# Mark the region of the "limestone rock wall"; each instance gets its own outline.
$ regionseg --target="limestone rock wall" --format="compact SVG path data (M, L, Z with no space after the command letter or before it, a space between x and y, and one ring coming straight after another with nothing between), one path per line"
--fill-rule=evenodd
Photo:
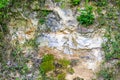
M80 64L74 68L75 72L74 75L67 75L66 79L68 80L72 80L72 78L76 77L76 75L81 77L87 80L90 80L91 76L86 77L85 75L94 74L99 67L100 63L102 62L103 56L103 51L101 50L101 46L103 42L103 35L105 31L104 29L96 29L96 27L94 26L89 27L91 28L85 28L78 23L76 19L77 13L74 16L74 9L69 8L67 9L63 9L59 6L56 5L56 3L52 3L53 2L49 1L50 3L46 3L47 6L48 4L48 8L46 9L53 11L48 15L46 16L46 20L44 24L42 24L42 25L38 23L39 19L38 19L37 15L39 15L38 13L33 11L34 12L31 12L27 11L23 13L29 13L28 17L25 17L24 14L21 14L21 17L26 20L16 20L13 18L11 18L11 20L9 24L10 34L12 35L12 39L11 43L15 45L17 41L20 44L18 45L22 45L23 51L25 53L30 54L29 49L29 47L25 46L24 47L24 43L30 40L36 38L36 43L38 44L38 49L45 47L48 47L52 49L53 50L57 50L61 52L63 53L61 54L66 54L72 58L74 57L74 53L75 54L79 55L76 57L80 59ZM77 73L83 69L87 72L82 74L82 73L83 72ZM35 36L35 34L37 34L37 39ZM68 78L71 77L71 79ZM78 71L76 70L79 69ZM82 66L84 67L81 67Z
M82 26L79 26L75 16L73 16L73 13L71 9L68 9L64 10L57 6L56 5L53 9L53 13L48 15L46 23L40 26L40 28L41 30L41 26L43 26L43 25L47 27L50 29L50 32L42 33L39 38L38 36L37 42L39 43L39 47L47 46L53 49L57 49L58 50L63 51L63 53L68 54L76 54L74 53L81 54L85 54L85 53L81 53L83 49L84 50L91 50L87 52L88 53L90 53L86 56L90 57L90 60L93 59L93 62L88 60L86 63L88 63L88 68L92 69L93 71L95 68L96 65L97 67L97 63L102 61L102 56L101 45L103 41L102 35L103 36L105 30L104 29L100 29L94 30L94 27L89 29L85 28L88 32L87 31L86 34L78 32L78 27L83 28ZM90 32L88 31L92 30L94 31ZM58 18L59 15L59 20Z

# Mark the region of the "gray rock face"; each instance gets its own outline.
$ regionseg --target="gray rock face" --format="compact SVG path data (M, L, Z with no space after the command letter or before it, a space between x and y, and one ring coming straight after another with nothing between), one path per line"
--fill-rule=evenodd
M53 9L54 15L53 13L47 16L46 26L52 30L48 33L42 33L42 36L38 37L37 42L39 43L39 47L43 47L46 46L55 49L59 50L66 54L73 54L75 53L82 54L82 50L86 50L86 52L84 54L87 56L82 56L81 59L84 58L86 62L87 68L90 69L95 70L97 66L98 63L102 61L102 56L101 45L103 41L102 36L102 35L104 31L103 29L100 29L94 32L92 28L86 31L85 33L91 36L85 36L80 33L76 30L78 26L78 22L77 22L75 17L73 15L71 10L70 9L66 10L62 10L62 9L58 7L54 7Z
M49 14L47 17L46 23L45 23L47 27L48 28L53 32L59 31L63 31L65 29L73 30L77 28L76 27L78 24L76 20L72 15L73 14L71 10L70 9L66 10L63 10L58 7L54 8L53 11L54 13Z
M46 21L46 25L48 29L49 27L50 31L55 32L59 30L60 30L61 27L60 20L57 20L57 18L55 18L55 14L51 13L48 17Z
M56 7L52 10L57 13L61 19L60 23L63 24L61 25L65 27L63 29L67 27L68 28L71 30L73 29L77 29L76 28L78 24L78 22L77 22L75 17L73 15L72 11L70 9L66 10L62 10L61 8L57 7Z
M46 42L49 44L47 46L59 49L60 50L64 50L65 52L65 53L69 54L69 52L69 51L73 49L77 50L78 49L90 49L101 48L102 41L104 41L99 37L98 39L97 37L93 38L87 38L83 36L82 36L78 33L77 33L73 32L75 33L61 34L63 33L55 34L50 33L52 34L43 34L44 37L41 39L42 38L39 39L38 37L38 41L42 42L40 41L43 40L42 44L43 43ZM73 53L70 53L70 55L71 54ZM67 50L68 48L69 50Z

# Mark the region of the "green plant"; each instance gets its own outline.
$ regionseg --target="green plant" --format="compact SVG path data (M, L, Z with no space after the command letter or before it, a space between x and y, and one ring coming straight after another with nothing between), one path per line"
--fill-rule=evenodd
M62 0L55 0L55 2L60 2Z
M44 55L42 61L42 63L40 65L40 71L45 74L46 73L49 71L53 70L55 68L54 63L54 56L51 54L46 54L48 55Z
M17 45L15 49L17 50L13 50L11 53L10 57L14 64L11 65L13 66L9 66L5 63L7 62L2 62L3 66L2 64L2 70L8 72L12 73L16 73L16 72L22 76L27 74L29 71L29 69L26 63L27 61L27 60L23 55L20 50L21 49L17 49ZM8 77L6 76L7 79L11 77L10 76ZM15 55L12 54L15 52ZM3 57L5 58L4 55ZM7 60L6 59L6 61L7 61ZM17 79L16 78L16 80L17 80Z
M108 2L108 0L99 0L95 3L98 3L95 5L102 7L102 6L106 6Z
M57 62L62 65L63 68L67 68L70 63L70 61L64 58L65 59L61 59Z
M103 44L103 49L105 53L105 59L107 61L111 60L111 59L120 59L120 54L119 53L120 53L120 46L119 45L120 44L120 40L119 39L120 39L120 35L119 32L117 32L115 31L115 32L113 31L112 33L115 33L114 35L114 38L112 37L113 34L110 35L110 33L105 35L106 38L109 39L107 40L108 41ZM115 32L116 32L116 33Z
M75 6L79 4L81 0L71 0L71 4Z
M115 10L117 9L113 7L114 8L108 8L106 13L107 15L107 19L112 19L117 20L118 18L118 14L114 13L118 11Z
M40 17L39 22L40 24L44 24L46 19L44 18L52 11L48 10L41 10L40 13Z
M120 61L118 61L117 63L116 61L115 67L120 70Z
M57 78L59 79L57 80L65 80L65 78L66 74L64 73L60 73L62 74L58 74Z
M39 71L40 69L40 74L43 76L39 77L43 79L41 80L47 80L48 77L46 73L50 71L51 71L51 77L48 78L52 78L49 80L54 80L55 77L55 80L56 80L57 77L57 80L65 80L65 78L66 72L70 72L68 73L73 74L74 72L75 71L71 68L72 67L68 68L68 65L70 65L70 61L64 58L62 59L55 59L53 55L51 54L46 54L48 55L44 55L42 59L42 62L39 67L40 67ZM65 71L63 74L63 69Z
M118 73L120 69L120 61L119 63L120 57L120 44L119 46L120 42L120 33L119 24L117 24L119 19L118 18L118 14L115 13L119 12L117 5L116 6L114 2L117 1L115 0L115 1L113 0L111 1L114 1L113 4L115 7L112 7L108 5L109 6L104 7L105 11L106 9L106 14L105 12L104 16L100 15L102 16L105 21L106 22L104 27L106 28L106 32L104 38L105 36L105 42L103 44L103 48L102 48L104 52L105 56L105 60L103 64L101 65L106 67L105 68L101 68L103 69L99 72L99 76L102 77L103 80L117 80L116 78L118 78L118 79L119 80L119 79L120 78L116 77L120 74ZM116 61L113 63L112 63L115 59ZM102 6L106 6L104 5L99 5ZM109 0L105 0L103 1L107 1ZM115 23L112 21L116 21ZM102 10L103 8L103 7L101 8ZM99 0L102 1L104 0ZM101 14L101 12L99 13ZM111 64L108 64L109 63ZM110 65L112 66L109 66Z
M1 0L0 3L0 8L2 8L6 6L9 2L9 0Z
M55 66L53 65L53 61L47 61L40 64L40 72L41 70L43 74L45 74L50 71L55 69Z
M81 15L77 17L77 21L78 20L80 24L87 26L88 26L94 23L94 16L92 10L92 6L87 6L85 9L80 11L81 13Z
M1 0L0 3L0 32L4 33L4 35L7 34L8 30L7 24L10 19L8 13L9 9L7 5L9 4L9 0Z
M27 41L24 43L24 46L28 46L37 47L36 39L31 39Z
M46 74L47 72L52 71L54 71L51 73L57 75L53 77L54 76L48 77L52 79L50 80L53 80L53 78L57 78L59 80L65 80L65 77L66 73L63 74L62 72L64 72L61 70L69 71L69 73L73 73L73 69L72 68L68 69L67 68L70 63L68 60L64 59L58 59L60 60L53 58L55 57L51 54L46 54L48 55L44 55L42 59L42 63L40 65L40 74L42 75L42 79L44 80L47 79L48 76ZM58 67L59 66L61 67Z
M100 15L97 19L98 23L99 21L99 26L102 26L106 24L106 21L104 17L106 17L102 14L100 14Z
M50 61L54 61L54 56L51 54L47 54L46 56L45 54L42 60L43 62Z
M44 24L45 23L45 19L44 18L40 18L39 21L40 24Z
M1 31L0 34L0 40L4 38L4 35Z
M26 74L29 70L28 66L26 64L22 66L21 69L20 73L22 74Z
M98 74L100 78L101 77L105 80L114 80L113 72L111 70L107 69L105 69L101 70Z
M68 73L73 74L74 72L73 68L69 67L67 70Z
M100 7L96 7L98 8L96 10L99 15L103 14L102 13L102 10L104 10Z
M119 9L120 11L120 0L115 0L116 5Z
M17 80L21 80L18 78L14 79Z

